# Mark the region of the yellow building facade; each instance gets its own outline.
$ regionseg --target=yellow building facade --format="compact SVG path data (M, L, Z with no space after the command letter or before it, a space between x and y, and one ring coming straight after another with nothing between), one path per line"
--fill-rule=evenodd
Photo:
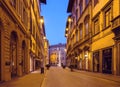
M30 65L31 49L38 55L41 53L40 48L37 48L36 44L40 45L41 44L36 41L37 39L39 40L41 39L41 35L40 37L39 33L36 36L36 33L32 33L31 35L31 18L33 17L34 20L34 15L32 15L32 8L31 6L33 1L37 4L34 6L39 6L36 8L36 12L35 12L37 16L35 17L40 17L38 9L39 11L40 0L0 0L0 81L6 81L10 80L15 77L17 77L30 73ZM35 25L35 32L38 32L39 29L42 29L36 27L39 25ZM34 47L34 48L30 46L31 44L31 39L35 46ZM40 38L34 39L33 35ZM38 20L38 19L34 21L37 24ZM40 53L38 53L39 51Z
M67 39L67 59L70 61L69 64L73 64L75 67L76 68L80 69L85 70L96 72L107 73L111 74L120 75L120 68L119 51L119 37L118 33L119 29L119 23L120 7L119 5L120 1L118 0L105 0L107 1L101 0L69 0L68 7L67 11L71 13L69 17L68 18L66 25L65 35Z
M45 65L49 64L50 63L49 54L49 41L45 38L44 37L45 42L44 46L45 50Z

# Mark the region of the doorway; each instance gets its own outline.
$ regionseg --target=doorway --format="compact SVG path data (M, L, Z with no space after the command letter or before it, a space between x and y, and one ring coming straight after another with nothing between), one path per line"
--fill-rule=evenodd
M93 71L95 72L99 72L99 51L95 52L93 54Z
M85 70L86 70L90 69L88 68L89 66L88 61L89 63L88 56L88 51L85 51L85 56L84 54L85 59L84 57L85 61Z
M102 57L103 55L102 61L103 59L102 64L102 72L105 73L111 74L112 72L112 48L108 48L108 49L103 50Z
M26 45L24 40L22 43L22 50L21 54L22 52L22 56L21 63L23 76L25 73L25 65L26 59L25 61L26 54L25 56L26 49Z
M11 76L12 78L16 76L17 76L17 36L16 32L12 32L11 34L10 41L10 50L11 64Z

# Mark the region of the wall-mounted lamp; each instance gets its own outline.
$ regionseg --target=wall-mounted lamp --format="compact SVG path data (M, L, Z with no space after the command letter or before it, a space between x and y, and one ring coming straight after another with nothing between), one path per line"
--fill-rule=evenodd
M68 28L66 28L66 31L68 31Z
M43 39L45 40L46 38L44 35Z
M68 20L70 22L72 22L72 18L69 17Z
M39 20L41 21L39 22L44 23L44 20L42 19Z
M44 23L44 19L42 15L40 18L40 23Z

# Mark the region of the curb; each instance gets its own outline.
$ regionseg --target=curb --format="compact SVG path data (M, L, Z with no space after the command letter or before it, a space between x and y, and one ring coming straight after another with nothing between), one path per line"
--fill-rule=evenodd
M107 77L104 77L101 75L101 76L97 75L96 74L102 74L102 73L94 73L94 72L90 72L91 74L89 74L89 72L84 73L82 71L78 71L78 70L74 69L74 72L76 72L76 73L81 73L81 74L87 75L87 76L95 77L112 81L120 83L120 80L114 80L115 79L107 78ZM68 71L69 70L68 68L65 69ZM93 75L93 74L95 74ZM92 74L92 75L91 75ZM119 78L119 77L118 78Z
M44 82L47 71L47 69L44 75L43 74L42 80L40 84L40 87L42 87L43 83Z

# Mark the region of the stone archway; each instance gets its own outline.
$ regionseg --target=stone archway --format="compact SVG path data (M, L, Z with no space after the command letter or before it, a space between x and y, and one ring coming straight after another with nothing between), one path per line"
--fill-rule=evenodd
M10 52L11 66L11 77L13 77L17 76L17 64L18 66L17 62L18 64L17 57L17 47L18 37L16 32L14 30L12 33L11 31L10 42Z
M26 45L25 41L22 41L22 48L21 53L22 57L21 62L22 70L22 74L25 74L26 70L25 67L26 69L26 64L25 66L26 62Z

